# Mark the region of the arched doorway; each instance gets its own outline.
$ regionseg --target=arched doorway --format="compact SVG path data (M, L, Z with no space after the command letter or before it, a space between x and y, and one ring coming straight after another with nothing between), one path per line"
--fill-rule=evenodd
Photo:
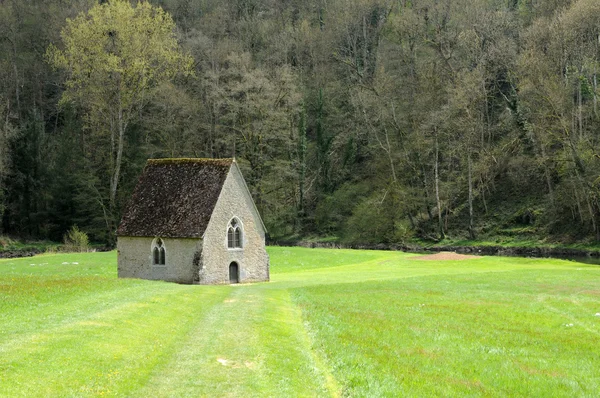
M229 280L231 284L238 283L239 283L239 267L237 263L236 262L232 262L229 266Z

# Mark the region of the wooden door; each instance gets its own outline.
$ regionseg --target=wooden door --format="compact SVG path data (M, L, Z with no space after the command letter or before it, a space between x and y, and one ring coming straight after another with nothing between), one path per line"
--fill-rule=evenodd
M229 279L231 284L238 283L239 283L239 268L237 263L236 262L232 262L229 266Z

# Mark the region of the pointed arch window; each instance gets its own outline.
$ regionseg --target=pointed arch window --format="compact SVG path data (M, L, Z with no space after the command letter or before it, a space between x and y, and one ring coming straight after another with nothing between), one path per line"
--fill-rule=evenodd
M227 236L227 247L231 249L234 248L242 248L242 230L241 225L237 219L233 218L230 222L228 227Z
M152 246L152 261L153 265L165 265L166 263L166 252L163 241L161 238L156 238Z

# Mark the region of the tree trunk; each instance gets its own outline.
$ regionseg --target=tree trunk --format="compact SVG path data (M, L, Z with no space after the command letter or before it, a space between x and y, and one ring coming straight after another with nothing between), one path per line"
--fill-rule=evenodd
M20 95L19 78L17 62L17 57L16 38L13 38L12 42L13 52L13 66L15 89L15 95L17 111L17 118L20 119L21 104L20 103Z
M110 185L109 202L109 215L110 219L108 224L110 225L108 233L109 239L109 243L111 246L116 242L115 237L117 225L117 221L115 217L117 216L116 199L118 188L124 143L125 131L127 127L126 121L124 120L122 107L119 107L117 124L118 134L116 145L116 153L114 153L115 146L113 142L113 153L110 157L114 156L113 171Z
M298 179L299 199L297 211L298 215L298 230L301 231L305 214L304 207L305 184L306 172L306 157L307 147L306 124L306 113L304 109L302 109L300 117L299 132L299 149L298 157L299 162Z
M488 213L487 200L486 202L485 193L486 187L483 182L481 178L480 177L481 191L481 196L485 214L487 215Z
M555 203L554 199L554 195L551 174L549 170L544 144L540 144L541 151L543 163L544 165L544 174L546 179L546 183L548 188L548 192L550 200L551 205L553 208Z
M387 129L384 129L386 142L386 149L385 149L388 159L392 176L393 182L395 185L397 182L397 178L393 159L391 153L392 155L392 150L388 134Z
M579 216L580 223L584 224L584 220L583 213L581 206L581 203L578 190L574 181L571 181L573 189L573 192L575 196L575 201L577 209L577 213Z
M435 180L436 202L438 210L438 224L440 240L445 238L444 225L442 215L442 208L440 199L439 188L439 146L438 139L436 131L435 142L435 165L434 169L435 175Z
M471 154L469 151L468 156L468 191L469 213L469 235L471 240L475 240L476 236L474 231L473 200L473 193L472 170L472 163Z
M124 144L124 137L126 126L123 120L122 116L122 110L119 111L118 134L116 156L114 167L113 176L110 189L110 198L111 206L114 208L116 201L116 197L120 175L120 170L122 161L122 157Z
M324 31L325 27L325 23L324 19L325 9L324 4L320 4L318 8L318 13L319 27L320 31Z
M583 140L583 121L582 100L582 86L581 77L578 82L577 99L578 102L577 117L578 126L579 140Z
M411 225L411 229L414 230L417 228L416 222L413 216L409 211L407 214L409 221Z
M362 58L363 56L362 65L362 70L360 74L363 78L367 77L366 70L367 72L368 54L368 46L367 25L366 18L367 17L363 16L362 24L363 32L363 51Z
M597 83L597 76L596 72L594 72L593 79L594 93L593 98L594 110L594 114L597 118L598 116L598 105L597 88L598 90Z

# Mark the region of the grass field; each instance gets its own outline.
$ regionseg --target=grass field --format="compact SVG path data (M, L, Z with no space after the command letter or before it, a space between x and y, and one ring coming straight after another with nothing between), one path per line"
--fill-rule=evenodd
M419 261L410 253L313 249L271 247L271 283L230 286L186 286L160 282L116 279L116 253L45 255L22 259L0 260L0 396L15 397L48 396L209 397L386 396L451 396L594 397L600 395L600 270L598 266L555 260L487 257L461 261Z

